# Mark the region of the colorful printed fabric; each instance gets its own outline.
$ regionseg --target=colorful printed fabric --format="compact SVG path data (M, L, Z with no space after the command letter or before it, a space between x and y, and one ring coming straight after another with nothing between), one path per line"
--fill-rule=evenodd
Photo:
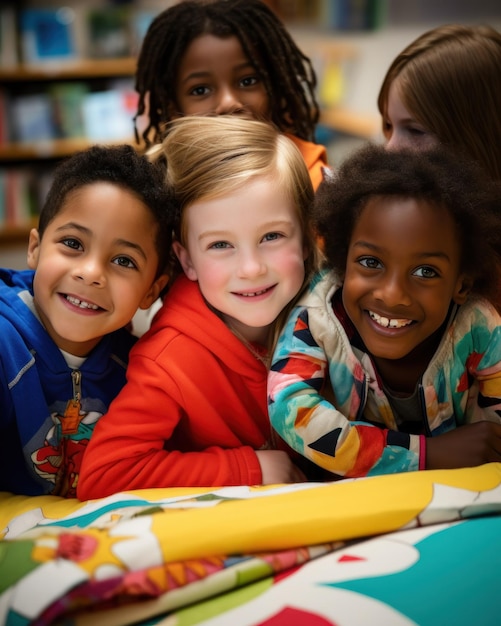
M403 562L378 552L374 573L395 574L418 558L419 549L415 547L425 537L437 535L437 550L442 550L438 524L454 527L456 522L487 515L494 516L485 550L473 559L472 551L456 551L456 560L465 559L462 568L476 567L478 559L486 559L486 568L499 567L501 528L501 464L491 464L472 469L421 472L325 483L306 483L268 487L226 487L219 489L168 489L125 492L100 500L82 502L50 496L24 497L0 493L0 526L3 538L0 544L0 623L10 626L45 625L62 620L75 626L91 623L130 624L168 613L175 624L196 624L262 594L259 604L272 594L262 614L268 616L293 604L298 613L313 609L308 598L320 598L327 587L337 587L349 569L345 565L352 561L353 576L363 578L364 539L379 536L383 546L403 542L387 534L414 531L405 541L411 546ZM498 602L497 577L492 576L490 586L481 593L488 608ZM379 593L378 601L388 605L384 610L392 612L399 598ZM468 585L477 593L477 585L486 580L483 572L468 579ZM330 571L323 563L343 563L342 572ZM329 608L322 623L333 624L334 613ZM305 594L288 582L304 581ZM452 564L444 561L444 568L451 566L450 576L456 580ZM232 624L261 623L229 619ZM211 598L221 596L221 603L214 607ZM421 593L411 580L414 598ZM323 604L318 605L319 616L323 616ZM224 600L224 592L233 592Z

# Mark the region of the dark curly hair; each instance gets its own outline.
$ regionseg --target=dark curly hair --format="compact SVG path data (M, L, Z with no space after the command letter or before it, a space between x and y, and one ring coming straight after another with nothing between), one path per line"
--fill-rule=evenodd
M177 108L175 90L178 67L187 48L195 38L207 33L222 38L235 35L263 83L269 98L271 110L271 120L282 132L290 132L307 141L313 141L315 127L319 118L319 109L315 94L317 79L310 59L302 53L280 20L262 0L183 0L160 13L151 23L143 41L138 60L135 79L135 88L139 95L138 106L134 121L146 111L145 96L149 93L149 123L141 135L147 147L162 139L164 124L170 120L169 110ZM136 141L141 142L136 125Z
M413 198L423 200L438 208L445 207L453 217L461 246L461 271L469 275L473 280L472 292L486 298L499 308L501 303L501 184L489 178L476 163L461 157L442 146L424 152L396 151L385 150L383 146L366 145L347 158L332 178L322 182L317 192L313 209L315 226L324 238L324 250L328 266L334 269L342 276L345 272L349 245L356 222L369 200L375 197L399 197L403 199Z
M47 226L62 209L69 194L82 187L104 181L114 184L135 194L150 210L158 225L155 241L155 245L159 258L158 275L164 272L168 265L172 240L172 227L177 205L172 190L166 185L164 171L161 167L150 162L146 157L139 154L132 146L124 144L115 146L94 146L76 153L61 162L54 170L52 183L40 213L38 228L41 239Z

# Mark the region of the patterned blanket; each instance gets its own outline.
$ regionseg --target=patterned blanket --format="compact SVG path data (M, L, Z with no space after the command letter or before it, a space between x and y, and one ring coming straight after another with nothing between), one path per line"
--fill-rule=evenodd
M489 464L477 468L420 472L326 483L209 489L163 489L123 492L104 499L84 502L50 496L24 497L0 492L0 623L9 626L61 624L79 626L138 624L241 626L412 624L499 625L501 604L497 575L501 569L501 464Z

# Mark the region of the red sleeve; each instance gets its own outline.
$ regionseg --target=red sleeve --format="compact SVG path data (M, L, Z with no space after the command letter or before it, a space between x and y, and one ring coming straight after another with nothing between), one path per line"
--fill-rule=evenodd
M237 442L226 421L215 414L214 407L200 405L199 413L188 421L184 410L186 387L181 392L182 380L177 384L165 369L154 360L139 355L131 356L127 373L128 382L111 405L108 413L98 421L84 456L77 489L78 497L83 500L103 497L120 491L136 489L183 486L189 487L258 484L262 482L261 470L254 448ZM212 379L212 396L215 383ZM190 371L183 374L188 379ZM199 385L194 390L195 395L199 390ZM199 395L203 400L203 388Z

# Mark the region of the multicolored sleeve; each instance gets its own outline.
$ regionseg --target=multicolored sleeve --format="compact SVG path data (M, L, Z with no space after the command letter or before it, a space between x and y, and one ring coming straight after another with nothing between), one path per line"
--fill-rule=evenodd
M482 302L475 307L469 307L467 321L470 325L469 332L465 332L460 340L456 341L455 352L459 365L464 365L462 371L453 372L457 381L454 398L456 414L464 417L459 421L478 421L485 420L497 422L501 422L501 318L495 309L487 303ZM464 415L459 402L466 392L468 396L468 407Z
M365 376L360 363L354 372L343 363L336 363L336 396L345 409L346 416L325 398L329 387L329 359L322 345L315 338L310 328L308 307L297 307L291 315L279 339L272 361L268 382L268 406L271 423L274 429L292 448L318 465L335 474L346 477L357 477L418 470L424 447L424 438L381 428L355 419L366 392Z

